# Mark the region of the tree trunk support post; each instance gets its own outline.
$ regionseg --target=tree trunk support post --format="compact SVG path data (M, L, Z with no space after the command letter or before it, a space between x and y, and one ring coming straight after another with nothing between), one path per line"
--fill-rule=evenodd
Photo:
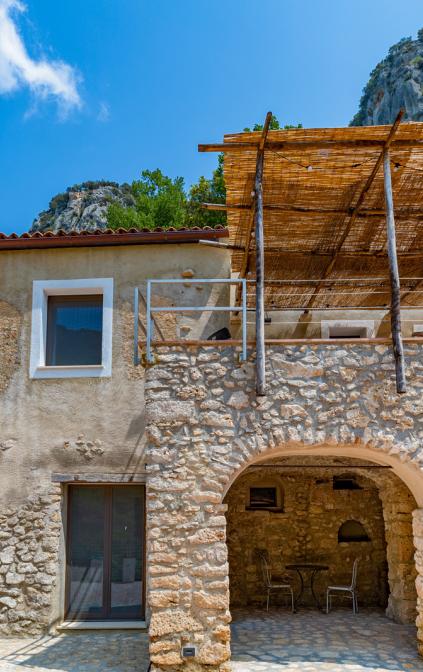
M400 296L401 296L396 244L396 238L391 173L389 148L385 148L383 155L384 179L385 200L386 210L387 240L389 267L391 290L391 327L396 373L396 387L398 395L406 392L405 366L401 330Z
M267 135L272 117L272 112L267 113L257 154L254 194L255 202L254 216L255 232L256 262L256 392L257 396L265 396L266 392L265 369L265 337L264 320L265 316L264 295L264 241L263 218L263 183L264 151Z

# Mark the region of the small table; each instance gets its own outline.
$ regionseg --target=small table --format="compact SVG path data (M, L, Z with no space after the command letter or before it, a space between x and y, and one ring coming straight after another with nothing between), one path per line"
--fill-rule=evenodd
M295 570L299 576L301 584L300 591L296 600L296 606L298 607L301 603L301 599L304 592L304 581L303 572L310 572L310 589L315 603L320 611L322 607L314 591L314 581L317 573L321 571L327 571L330 567L322 564L305 562L303 563L297 563L289 564L284 567L288 570Z

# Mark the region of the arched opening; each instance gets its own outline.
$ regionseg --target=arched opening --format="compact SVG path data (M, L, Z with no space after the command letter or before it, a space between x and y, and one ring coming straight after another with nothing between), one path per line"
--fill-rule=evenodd
M296 455L271 455L247 466L232 482L225 495L230 593L230 607L233 619L233 658L235 665L244 646L245 652L253 646L257 660L267 660L265 649L273 647L271 632L276 619L280 642L294 636L300 626L298 619L312 618L316 637L329 637L336 618L349 627L348 619L357 618L365 628L378 630L383 622L389 627L408 628L408 636L414 631L417 604L412 515L417 506L415 498L409 489L388 464L378 464L368 459L320 454L314 448L307 456L305 449ZM289 581L297 598L301 592L301 578L305 582L297 614L292 614L289 608L289 595L283 591L271 592L269 616L266 610L266 589L264 585L257 550L266 552L275 581ZM326 590L328 585L348 585L351 581L352 568L355 558L359 559L358 588L359 615L353 616L350 600L333 600L332 612L327 617L320 608L326 605ZM247 505L251 489L261 484L282 494L283 507L252 508ZM308 564L322 567L314 575L311 591L311 572L300 568L300 573L293 567ZM266 647L258 624L269 627ZM258 642L252 635L252 621L258 630Z
M359 521L355 520L346 520L340 527L338 531L338 543L349 543L370 542L371 540L367 533L365 528L363 524Z

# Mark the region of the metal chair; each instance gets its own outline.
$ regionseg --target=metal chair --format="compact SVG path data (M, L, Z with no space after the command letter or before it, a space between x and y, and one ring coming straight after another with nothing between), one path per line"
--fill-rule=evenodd
M266 610L269 611L270 595L272 591L283 591L290 594L291 598L291 607L292 613L295 613L295 605L293 589L289 583L285 582L284 576L276 579L278 580L273 580L269 564L267 551L263 550L257 550L257 554L260 561L264 584L267 592Z
M352 600L353 614L358 613L357 582L358 564L360 559L356 558L353 563L351 585L336 585L327 587L326 596L326 613L328 614L332 607L331 603L333 595L338 595Z

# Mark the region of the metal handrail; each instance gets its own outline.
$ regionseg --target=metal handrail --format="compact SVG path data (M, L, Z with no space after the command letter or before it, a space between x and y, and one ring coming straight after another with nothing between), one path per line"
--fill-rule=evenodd
M154 322L153 313L166 312L234 312L242 314L242 349L240 357L241 361L246 361L247 357L247 280L244 278L236 278L193 279L179 278L177 279L147 279L146 285L146 361L149 363L153 362L152 350L151 347L153 334ZM241 286L242 292L242 301L241 306L164 306L156 307L151 305L152 286L156 284L227 284L232 285L237 284ZM134 365L139 364L138 345L139 322L138 318L139 312L139 290L135 287L134 298ZM180 343L183 344L183 338Z

